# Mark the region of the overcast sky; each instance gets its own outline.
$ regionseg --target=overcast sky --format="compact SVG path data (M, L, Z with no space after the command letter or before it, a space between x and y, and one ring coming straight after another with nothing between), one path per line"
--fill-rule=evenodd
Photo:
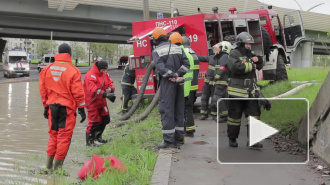
M323 3L325 3L319 6L318 6L310 11L311 12L319 13L324 14L330 15L330 0L290 0L258 0L259 2L275 6L285 8L295 9L299 10L300 9L298 5L299 4L300 5L302 10L306 11L316 5ZM296 1L299 3L297 5Z

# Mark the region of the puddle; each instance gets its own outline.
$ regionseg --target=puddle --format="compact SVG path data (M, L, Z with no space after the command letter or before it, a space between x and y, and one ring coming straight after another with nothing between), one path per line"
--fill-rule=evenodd
M0 146L0 184L59 184L62 182L78 182L77 174L85 160L89 159L84 155L85 145L85 132L87 125L87 120L83 124L79 123L80 117L78 116L68 155L64 162L64 168L70 172L70 177L60 177L65 180L54 180L54 177L30 173L30 171L37 171L45 167L46 157L46 151L48 140L48 125L47 121L43 116L43 107L41 101L39 90L39 85L37 81L31 82L24 82L5 84L0 84ZM115 79L116 96L118 97L115 103L108 102L111 116L115 114L115 107L119 107L121 102L119 99L121 95L120 76Z

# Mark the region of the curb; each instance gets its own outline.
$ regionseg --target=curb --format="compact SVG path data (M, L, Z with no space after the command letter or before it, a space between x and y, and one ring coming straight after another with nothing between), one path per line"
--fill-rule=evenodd
M171 166L172 154L172 150L165 150L161 149L157 158L157 161L155 165L153 175L151 180L151 184L154 185L168 185L169 181L170 172Z

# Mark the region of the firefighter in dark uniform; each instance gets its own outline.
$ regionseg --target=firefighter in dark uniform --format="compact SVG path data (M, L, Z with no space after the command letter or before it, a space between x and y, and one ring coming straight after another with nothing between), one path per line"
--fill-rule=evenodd
M155 61L156 69L160 75L160 91L158 108L161 115L163 139L164 141L158 145L158 148L170 148L177 147L177 144L180 144L184 142L184 109L185 105L184 92L183 86L181 81L183 80L183 75L189 71L190 67L189 62L182 48L178 46L173 44L167 40L166 33L164 29L159 27L156 27L153 32L152 35L158 45L153 51L152 54L153 61ZM181 38L175 37L171 39L179 39Z
M215 70L215 75L213 85L215 86L214 93L211 103L211 114L213 115L218 113L217 108L217 101L221 98L225 98L226 96L227 86L228 84L227 79L228 81L229 70L227 66L228 58L229 53L231 49L231 45L228 41L223 41L216 45L216 54L219 55L219 59L216 61ZM228 111L224 100L219 101L219 118L218 123L222 123L226 121L227 121L227 119ZM216 117L214 117L216 122Z
M191 49L190 43L189 39L185 36L183 36L183 43L182 43L186 51L193 57L194 65L193 67L190 67L190 69L193 69L193 78L191 82L190 91L188 98L188 100L186 103L186 113L185 132L185 136L192 137L194 136L194 133L196 129L193 114L193 108L198 88L198 80L199 66L199 62L197 54Z
M229 139L229 146L234 147L238 146L236 139L237 139L240 131L241 119L243 112L244 112L245 117L252 116L259 120L261 114L258 100L249 100L247 98L255 98L259 97L259 89L256 83L256 77L255 70L261 70L264 64L262 57L252 54L251 49L251 43L254 43L254 39L249 33L245 32L241 32L238 36L237 34L236 43L237 47L230 52L229 57L228 66L230 70L229 80L228 87L228 94L229 98L246 98L247 100L236 100L232 100L228 101L228 111L227 132ZM257 143L250 147L258 149L263 147L262 143ZM264 106L266 110L268 106L270 110L270 105L268 101L268 105ZM248 138L249 136L249 128L248 130ZM248 144L249 147L249 141Z
M215 62L219 59L219 56L217 55L211 55L207 57L198 55L198 59L202 62L207 62L209 63L208 68L204 82L201 99L201 112L202 116L200 119L200 120L204 120L208 118L209 110L209 99L213 97L214 89L213 83L214 79L215 66ZM216 45L214 45L213 47L213 51L215 54ZM216 116L216 113L213 113L212 116Z
M129 64L127 63L124 69L124 71L121 82L122 94L123 92L122 100L121 113L126 113L128 110L128 102L132 99L132 95L137 94L137 91L135 87L134 88L135 76L135 71L134 69L130 70L129 68Z

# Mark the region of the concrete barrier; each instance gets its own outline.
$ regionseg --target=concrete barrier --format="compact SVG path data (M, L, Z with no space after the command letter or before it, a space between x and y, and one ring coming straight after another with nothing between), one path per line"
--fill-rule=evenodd
M307 115L302 119L300 123L300 127L298 131L298 141L303 144L306 144L308 132L307 134L307 121L309 115L309 142L312 146L311 148L313 152L324 160L330 165L330 118L329 114L330 110L330 71L325 80L310 109L308 117Z

